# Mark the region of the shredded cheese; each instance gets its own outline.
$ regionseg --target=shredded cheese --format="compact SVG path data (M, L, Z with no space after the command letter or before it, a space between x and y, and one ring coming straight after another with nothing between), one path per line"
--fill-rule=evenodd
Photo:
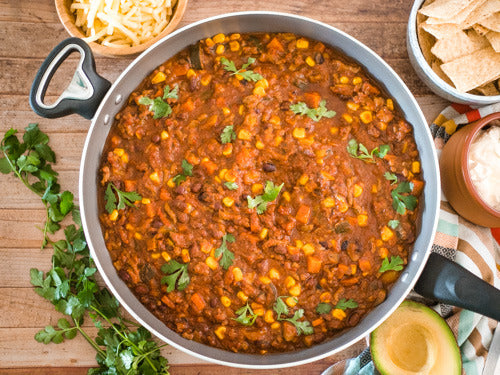
M170 21L177 0L73 0L70 9L75 15L75 25L83 30L86 36L85 41L90 42L96 42L106 46L113 47L135 46L143 43L161 33Z

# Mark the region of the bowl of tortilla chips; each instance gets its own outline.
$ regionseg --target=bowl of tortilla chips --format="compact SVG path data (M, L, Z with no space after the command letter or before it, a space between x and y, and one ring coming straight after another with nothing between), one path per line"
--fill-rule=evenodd
M407 32L407 47L410 60L419 77L438 95L453 102L476 105L484 105L500 102L500 0L416 0L410 14Z

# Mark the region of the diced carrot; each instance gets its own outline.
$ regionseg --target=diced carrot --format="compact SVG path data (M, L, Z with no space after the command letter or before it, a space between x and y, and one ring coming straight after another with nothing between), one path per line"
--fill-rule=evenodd
M191 297L191 300L196 307L199 311L202 311L206 305L204 300L203 299L198 293L194 293Z
M133 180L124 180L124 183L125 191L129 192L137 190L136 189L137 181Z
M321 101L321 96L316 92L313 92L309 93L305 93L304 96L304 100L308 107L311 108L315 108L319 107L320 99Z
M412 194L417 195L419 195L422 191L424 187L424 182L420 180L412 180L413 186Z
M311 324L314 328L315 327L322 324L324 321L324 319L323 318L319 318L314 320L313 320Z
M174 65L172 69L172 73L177 76L181 76L186 74L190 68L189 65Z
M283 52L284 50L284 48L280 41L277 40L277 38L273 38L267 45L268 49L271 50L278 50Z
M307 256L307 266L308 272L313 273L319 273L321 270L322 263L321 259L318 258L313 256L309 256L308 258Z
M367 272L371 270L371 264L369 260L367 258L363 257L358 260L359 269L360 268L362 272Z
M217 169L217 164L209 160L204 160L206 161L202 161L202 166L206 169L209 174L213 174Z
M296 220L304 224L307 224L309 220L311 212L311 208L309 206L305 205L301 205L298 210L296 214Z
M181 107L182 111L186 112L190 112L190 111L194 110L194 103L192 99L190 98L188 98L182 105Z
M341 263L342 264L339 264L337 268L338 270L338 278L342 278L350 269L351 268L346 265Z
M341 280L341 284L345 286L351 286L357 284L359 282L359 278L357 277L352 277L347 279Z

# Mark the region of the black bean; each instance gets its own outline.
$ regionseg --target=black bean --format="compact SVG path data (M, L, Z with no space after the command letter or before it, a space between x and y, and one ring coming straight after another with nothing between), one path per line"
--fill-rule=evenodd
M324 63L324 58L322 54L318 52L319 53L316 53L315 57L315 61L317 64L321 64Z
M319 243L324 249L328 249L328 245L327 241L319 241Z
M206 203L207 202L209 202L210 195L207 192L203 191L198 194L198 200L199 200Z
M276 166L271 162L267 162L263 163L263 170L266 172L272 172L276 171Z
M347 240L343 240L345 241L342 241L341 245L341 249L342 251L346 251L348 247L349 243Z
M280 103L280 110L284 111L288 111L290 109L290 105L291 105L290 101L284 101Z

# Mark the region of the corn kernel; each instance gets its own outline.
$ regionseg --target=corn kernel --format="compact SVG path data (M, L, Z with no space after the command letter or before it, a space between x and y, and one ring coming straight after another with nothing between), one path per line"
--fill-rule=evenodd
M267 310L265 313L264 317L264 321L268 323L272 323L275 322L273 311L274 310Z
M328 197L324 199L322 203L325 208L331 208L335 206L335 200L333 198L329 197Z
M345 84L349 83L349 78L346 76L341 76L340 79L340 83Z
M363 111L359 116L361 120L364 124L366 124L370 123L373 119L372 112L370 111Z
M362 194L363 190L362 186L358 184L355 184L353 187L353 195L354 197L358 197Z
M216 50L216 54L221 55L225 52L225 46L221 44L217 46Z
M354 77L352 81L353 84L356 85L361 84L362 82L362 78L360 77Z
M233 275L235 283L236 282L238 282L242 280L243 279L243 275L241 269L238 267L234 267L232 270Z
M299 39L298 39L296 43L296 47L299 49L307 49L309 46L309 42L305 39L301 38Z
M218 175L221 179L225 179L224 178L228 170L225 168L224 168L220 170Z
M379 247L383 245L383 241L380 239L376 239L375 244L378 248Z
M394 106L393 101L392 99L387 99L386 103L386 107L387 106L389 110L393 111L394 110Z
M260 316L264 316L265 312L265 309L263 308L254 308L253 311L255 315Z
M205 86L209 85L212 79L212 76L210 75L206 75L202 77L200 81L203 86Z
M207 38L206 40L205 38L205 42L207 46L208 47L213 47L215 43L214 42L212 38Z
M344 197L340 195L337 195L335 196L338 202L339 210L342 213L346 212L349 208L349 207L346 201L345 197Z
M231 303L230 297L229 299L227 296L222 296L220 299L222 304L226 307L230 307Z
M224 197L222 200L224 205L227 207L231 207L234 203L234 199L230 197Z
M216 183L220 183L223 181L217 176L215 176L214 179Z
M420 173L420 163L417 161L413 161L411 167L412 173L417 174L415 173Z
M205 262L210 269L214 270L218 268L218 263L214 257L210 256L206 258Z
M306 256L308 256L314 254L315 250L314 246L312 244L308 243L302 247L302 250Z
M387 248L383 247L380 247L378 251L379 255L381 259L387 258L389 253Z
M116 221L118 217L118 210L114 209L116 210L113 210L111 214L109 215L109 219L112 221Z
M193 69L189 69L186 74L186 77L189 79L195 76L196 74L196 73Z
M152 259L156 259L155 260L160 258L161 254L159 253L152 253L151 256Z
M165 261L165 262L169 262L171 259L170 255L166 252L164 251L160 253L162 254L161 255Z
M264 88L259 86L260 87L255 87L253 91L253 93L254 95L262 97L266 95L265 89Z
M262 240L263 240L267 237L268 233L268 229L267 228L263 228L259 234L259 238Z
M260 276L259 279L263 284L267 285L271 283L271 279L269 277L265 276Z
M265 89L267 89L269 87L269 83L267 79L263 78L256 82L255 87L261 87Z
M279 271L274 268L271 268L269 271L269 276L271 279L275 279L276 280L280 278L280 274Z
M307 65L311 66L309 67L314 67L316 64L314 60L309 56L308 56L305 61L306 61Z
M152 201L148 198L142 198L141 203L144 204L150 204L151 202Z
M166 77L164 73L163 72L159 72L151 79L152 84L156 84L165 81Z
M222 111L224 115L228 115L232 112L231 111L228 107L224 107L223 106Z
M309 180L309 176L306 174L302 174L304 175L301 175L297 182L300 185L305 185Z
M250 140L252 139L252 135L249 131L245 129L241 129L238 134L238 139L243 140Z
M353 111L355 111L359 109L359 104L355 103L351 101L350 100L347 104L347 108Z
M283 140L283 137L279 136L278 135L275 139L275 143L274 144L275 146L279 146Z
M239 33L235 33L230 36L230 40L238 40L240 39L240 35Z
M269 119L269 123L270 123L275 126L279 126L281 124L281 120L279 116L275 115L274 115Z
M346 113L345 112L342 116L343 119L349 124L351 124L353 122L353 118L350 114Z
M228 156L232 154L233 148L233 144L231 143L226 143L224 146L222 153L224 156Z
M238 111L239 115L243 115L245 107L243 104L241 104L238 109Z
M220 340L223 340L225 336L225 333L227 329L225 326L219 326L214 332Z
M288 297L285 299L285 303L290 307L292 307L296 306L297 302L297 299L294 297Z
M224 177L225 180L229 182L235 182L237 177L234 173L234 172L230 170L228 171L227 171Z
M160 136L162 140L165 140L169 138L169 135L167 131L162 131Z
M244 302L246 302L248 299L248 297L244 292L240 291L237 293L237 297Z
M239 42L235 41L231 41L229 44L230 50L233 52L235 52L239 50L240 49L240 45Z
M332 316L337 319L339 320L343 320L346 316L346 314L343 310L339 309L334 309L332 312Z
M296 284L296 280L291 276L287 276L285 279L285 284L286 288L290 288L294 286Z
M275 322L271 324L271 329L275 330L280 329L281 325L279 322Z
M251 190L253 194L259 194L263 192L263 185L259 183L255 183L254 185L253 183Z
M304 243L300 240L296 240L295 242L295 246L300 249L304 246Z
M124 149L120 148L115 148L113 151L114 154L119 157L123 156L125 152Z
M293 137L297 139L301 139L305 138L305 128L297 127L299 128L294 128L292 132Z
M158 184L160 183L160 179L158 174L155 170L155 172L151 173L149 177L154 183Z
M320 301L325 303L329 303L331 300L331 293L329 292L323 292L320 296Z
M174 181L173 182L173 178L170 178L167 182L167 186L171 188L174 188L176 185Z
M255 147L259 150L265 149L263 148L265 147L264 143L259 140L258 140L255 145Z
M384 226L381 231L381 239L385 242L389 241L393 236L394 234L392 230L386 226Z
M295 297L299 296L301 292L301 288L300 284L295 284L297 285L292 286L289 290L290 295Z
M291 197L289 192L285 191L284 193L283 191L282 197L288 202L292 201L291 200Z
M337 135L339 131L339 128L337 127L331 127L330 129L330 133L333 135Z
M368 222L368 216L364 214L359 214L357 217L357 222L360 227L362 227L367 226Z
M322 177L326 179L326 180L333 181L336 179L333 175L325 171L321 171L320 174L321 172Z
M373 193L377 193L378 190L377 185L373 184L375 185L372 185L372 187L371 192Z
M140 233L136 232L134 234L135 239L140 240L142 240L143 237Z

